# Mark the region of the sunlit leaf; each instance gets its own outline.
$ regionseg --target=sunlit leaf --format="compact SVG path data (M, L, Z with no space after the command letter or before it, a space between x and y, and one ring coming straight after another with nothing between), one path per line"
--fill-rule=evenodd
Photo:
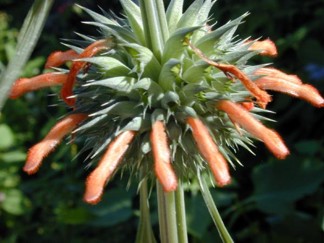
M27 200L21 191L20 191L16 189L12 189L5 192L4 197L4 199L0 207L7 212L14 215L20 215L25 213L27 209Z
M0 124L0 150L2 150L6 149L10 147L14 144L14 137L12 132L8 125L4 124Z

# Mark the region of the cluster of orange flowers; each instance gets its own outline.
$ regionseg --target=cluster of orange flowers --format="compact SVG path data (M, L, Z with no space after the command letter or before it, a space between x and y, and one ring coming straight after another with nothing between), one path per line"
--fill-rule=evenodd
M259 68L254 74L257 79L253 81L235 66L214 62L207 57L197 48L188 42L190 48L203 60L212 66L219 69L233 79L238 79L253 96L260 107L265 108L271 97L266 91L271 90L281 92L307 101L317 107L324 107L324 99L313 86L304 83L295 75L290 75L273 68ZM79 54L72 50L51 53L44 68L53 68L61 66L68 61L73 61L69 73L50 72L31 78L22 78L17 80L13 86L9 98L17 98L28 92L48 87L62 85L61 98L71 107L75 106L76 99L73 95L73 87L78 73L88 65L82 58L92 57L100 52L111 49L114 44L110 39L95 41ZM234 103L228 100L222 100L215 103L215 108L226 113L237 129L241 127L258 139L264 142L268 149L279 159L283 159L289 154L289 150L276 132L266 127L248 112L255 106L253 102ZM100 199L105 185L117 168L135 135L136 131L124 131L119 134L109 145L97 166L87 179L84 200L89 203L97 203ZM186 121L192 131L193 137L201 154L208 163L218 185L222 186L230 183L231 179L227 162L214 141L206 125L198 117L188 117ZM44 139L32 147L29 151L24 169L29 174L36 173L44 158L62 141L66 135L72 132L87 118L89 114L70 114L57 123L50 131ZM178 180L172 166L168 140L163 121L156 121L152 126L150 139L153 153L155 173L165 191L174 191L177 187ZM275 44L271 40L267 39L262 41L253 41L248 50L259 50L261 55L276 56L277 52Z

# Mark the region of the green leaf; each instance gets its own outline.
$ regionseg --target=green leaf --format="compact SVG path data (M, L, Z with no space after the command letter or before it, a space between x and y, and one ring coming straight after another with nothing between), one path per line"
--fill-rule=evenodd
M14 145L14 136L9 126L5 124L0 124L0 150L4 150L9 148Z
M314 156L316 153L321 151L322 148L323 150L323 146L319 141L313 140L305 140L307 141L302 141L297 143L295 146L295 147L298 151L298 152L307 156Z
M81 131L85 129L88 129L95 126L98 123L104 120L105 118L106 120L107 114L103 114L103 115L97 117L90 120L89 119L82 125L78 127L75 131L76 132Z
M195 65L190 66L187 70L185 70L182 77L186 82L191 83L198 83L202 81L205 76L206 70L209 66L205 61L199 61L194 64Z
M28 202L22 192L16 189L12 189L7 191L4 193L4 199L2 203L1 204L2 209L7 212L14 215L20 215L24 214L27 210L27 206Z
M148 91L148 105L150 106L154 106L163 96L163 91L162 89L156 82L149 78L144 78L140 80L134 85L134 89L143 89Z
M120 116L124 118L132 117L140 113L142 109L141 108L138 104L137 102L127 101L120 101L110 106L92 114L90 115L93 116L101 115L105 114L114 115Z
M216 1L206 0L200 10L196 18L196 25L206 25L208 21L209 14L212 8L212 7ZM204 31L198 31L193 35L192 40L193 44L194 43L199 39L207 33ZM207 25L206 28L204 29L207 29Z
M170 91L175 89L176 83L176 78L174 73L172 70L172 68L179 65L180 63L180 61L172 58L172 59L169 60L164 64L160 73L159 79L159 83L162 88L166 91Z
M133 85L136 79L122 76L120 76L118 77L109 78L85 84L84 86L102 86L110 88L117 91L120 91L128 93L133 89Z
M187 216L188 232L199 239L203 239L202 238L206 233L210 224L211 224L212 220L207 209L204 201L201 195L200 194L196 194L189 198L191 199L186 201L189 210L187 210ZM205 220L200 220L203 219Z
M17 170L21 169L19 168L21 167L15 166L10 165L2 163L0 165L0 187L2 192L4 189L5 188L11 189L17 187L21 182L19 175L17 174ZM1 199L3 194L0 193L1 195ZM1 202L2 200L2 199L0 200Z
M165 45L165 46L163 54L162 63L166 63L168 61L172 58L176 59L181 60L181 56L183 55L184 51L184 49L188 46L184 43L186 35L189 35L199 28L202 28L199 26L195 26L193 27L189 27L180 29L173 33L167 41Z
M76 225L85 223L91 219L91 215L87 209L83 207L70 208L65 205L61 206L63 207L59 207L55 209L55 213L56 215L57 221L62 223L65 224Z
M196 0L190 5L188 9L184 12L177 25L177 29L189 27L200 24L202 23L197 23L197 18L199 15L200 9L202 8L204 1L202 0Z
M255 201L257 208L263 212L281 214L289 212L294 202L299 199L314 192L324 180L324 165L318 161L313 159L306 159L302 160L298 158L292 158L291 158L281 162L276 161L256 167L253 172L252 177L255 189L254 193L251 198L251 200Z
M161 65L154 55L151 50L143 46L137 44L133 44L129 43L129 44L122 45L129 51L133 58L139 62L135 64L135 72L136 72L141 76L149 77L153 79L153 80L157 80L161 69Z
M1 161L6 162L4 163L20 162L25 160L26 158L26 154L23 152L16 150L15 151L5 152L7 153L0 154ZM1 133L0 131L0 135L1 137ZM1 144L1 141L0 143ZM1 146L0 147L1 149Z
M224 25L209 33L203 37L196 43L196 47L200 49L201 51L207 55L211 52L213 52L214 47L216 43L220 40L221 37L229 31L235 31L237 27L248 14L245 14L232 21L230 21Z
M120 1L122 5L127 17L127 19L132 29L140 44L146 46L146 42L144 34L143 23L141 18L141 14L140 9L136 4L129 0L122 0Z
M117 38L119 42L125 43L132 42L136 42L136 39L133 33L127 28L112 24L103 24L98 22L86 21L82 22L85 24L87 24L93 26L99 27L103 33L104 36L113 36Z
M91 10L80 5L76 4L79 8L83 10L89 15L96 21L103 24L116 25L120 26L119 25L117 21L114 21L110 19L103 15L97 13Z
M178 94L176 92L168 91L168 93L167 91L161 101L161 105L166 109L168 109L168 108L171 102L171 107L173 103L177 104L178 106L180 103L180 98Z
M169 4L167 9L166 16L170 34L172 34L176 29L178 22L182 15L183 11L183 6L184 0L172 0Z
M128 74L132 71L127 66L115 58L111 57L97 56L99 57L86 58L80 59L80 60L94 64L100 66L102 70L106 72L106 76L112 77L119 76L123 76Z
M125 127L124 126L122 130L124 131L128 131L130 130L135 131L139 131L141 129L143 121L143 118L141 117L137 117L133 118Z
M10 61L5 71L3 71L0 77L0 110L1 110L6 100L7 96L12 84L18 77L22 69L26 63L32 52L40 35L45 22L47 16L53 2L53 0L36 0L33 5L24 21L23 25L18 37L18 41L15 55Z
M191 104L192 106L194 102L198 100L197 96L199 95L199 92L206 90L206 85L204 85L201 81L200 83L196 83L188 84L183 87L180 92L182 102L185 103L190 106Z
M107 227L119 224L129 219L132 215L132 203L131 199L134 192L132 191L127 191L123 188L114 188L108 190L104 195L101 203L89 209L95 219L88 223L89 225L99 227Z

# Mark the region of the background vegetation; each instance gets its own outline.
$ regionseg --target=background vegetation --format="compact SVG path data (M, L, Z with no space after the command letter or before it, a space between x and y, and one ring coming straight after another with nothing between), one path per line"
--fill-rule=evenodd
M25 95L22 99L7 102L0 118L0 242L134 242L138 221L138 200L135 183L126 191L126 176L120 180L118 176L107 188L103 202L96 206L89 206L81 201L84 185L84 179L88 172L82 155L75 159L80 143L60 146L56 153L48 157L37 175L28 176L21 172L27 149L42 138L65 111L64 107L55 105L59 100L53 95L55 90L44 90ZM245 165L232 171L234 179L233 185L227 188L213 190L213 195L228 228L236 242L319 242L323 239L324 221L323 192L324 170L324 110L318 110L306 103L283 95L274 94L274 101L269 108L277 113L270 116L279 122L269 124L280 132L291 150L291 155L286 161L277 161L264 148L263 144L257 144L256 156L243 152L238 156ZM313 84L324 94L324 37L323 33L324 13L324 0L297 1L293 0L247 0L243 1L227 0L219 0L212 11L219 25L248 11L252 13L238 31L241 37L269 37L277 43L280 54L276 60L266 59L287 72L298 74L305 82ZM60 43L63 39L72 39L77 37L74 31L89 35L96 35L96 30L79 22L90 18L75 7L74 2L99 12L97 5L106 10L120 11L119 1L57 0L52 8L39 42L21 76L32 76L41 73L47 55L56 50L65 49ZM18 33L24 18L33 1L0 0L0 73L14 53ZM202 199L194 182L187 190L186 197L190 242L218 242L218 234L210 218ZM152 192L151 202L152 220L156 232L158 231L155 196Z

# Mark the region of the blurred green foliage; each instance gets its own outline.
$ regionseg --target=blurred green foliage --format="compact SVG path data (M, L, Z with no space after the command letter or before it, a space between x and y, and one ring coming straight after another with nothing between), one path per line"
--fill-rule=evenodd
M83 162L86 155L82 154L76 158L78 147L83 145L78 141L71 145L62 145L44 161L44 164L37 175L27 176L21 172L28 147L40 140L65 111L64 107L55 105L58 101L52 89L28 94L18 100L8 101L0 119L0 242L134 242L138 223L138 198L135 181L130 188L126 189L127 175L120 180L119 176L107 186L103 201L98 206L89 206L81 201L87 169L87 164ZM305 103L283 95L272 94L276 97L270 108L278 112L270 117L279 121L271 125L281 133L291 150L291 155L286 161L277 161L259 143L255 156L242 151L239 156L244 163L244 167L239 167L233 172L234 182L230 187L211 191L215 200L234 239L239 242L320 242L324 229L323 185L324 179L324 139L323 110L318 110ZM324 94L324 45L323 25L324 19L324 0L299 1L257 0L236 1L232 0L218 0L213 10L213 17L217 19L219 25L248 11L250 15L238 31L242 37L269 37L277 43L280 55L274 62L276 66L289 72L298 74L305 82L313 84ZM72 5L77 3L98 11L97 4L106 10L120 11L119 1L106 1L68 0L55 3L33 56L24 69L22 76L31 76L41 73L47 55L54 50L65 49L59 42L64 38L77 38L73 31L90 35L96 35L96 31L80 24L81 20L90 18ZM14 52L18 31L32 1L0 0L0 73ZM217 242L218 235L201 196L197 191L197 184L193 182L186 190L186 204L190 242ZM151 192L151 204L152 220L155 232L158 232L155 193ZM272 62L273 60L262 57L263 61Z

